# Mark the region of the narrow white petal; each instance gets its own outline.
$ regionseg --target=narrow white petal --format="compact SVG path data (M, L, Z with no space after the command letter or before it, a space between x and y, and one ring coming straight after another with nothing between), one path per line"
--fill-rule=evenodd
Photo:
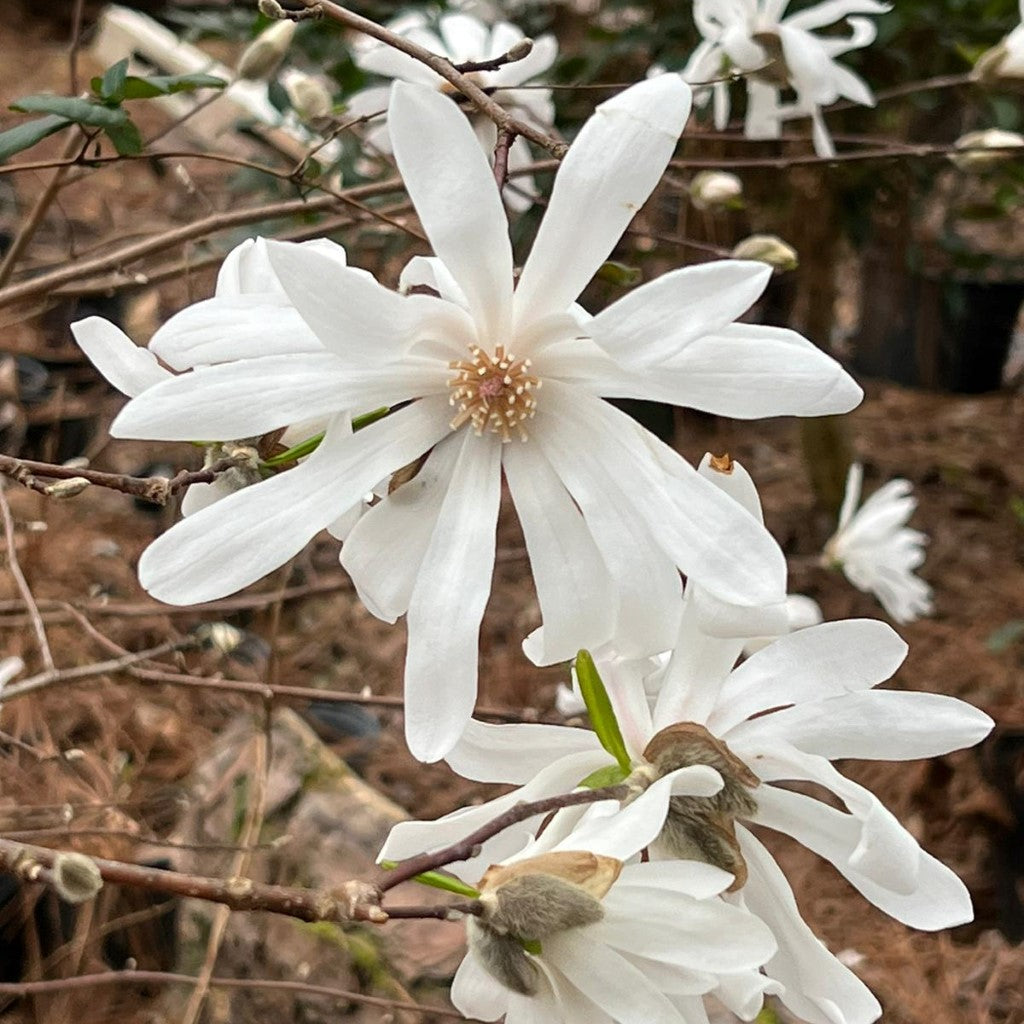
M500 497L500 441L493 435L478 437L470 430L463 430L462 447L411 597L407 616L408 642L405 672L405 719L407 743L413 756L432 763L451 751L470 718L476 698L479 625L490 593L495 551L495 535Z
M341 563L351 577L361 600L372 614L385 621L394 622L408 610L410 599L426 552L434 533L442 506L451 485L452 477L463 439L453 434L436 445L423 466L415 476L366 511L345 540L341 555Z
M445 389L443 374L437 364L424 362L395 369L350 367L332 353L324 352L302 355L277 355L206 367L166 379L127 404L110 427L112 437L166 440L220 440L255 436L313 417L330 415L347 409L369 410Z
M469 950L456 972L450 991L450 997L453 1005L467 1018L488 1021L495 1021L507 1011L509 1000L509 992L480 965L472 951Z
M353 435L346 429L328 432L318 449L300 466L228 496L175 525L146 549L139 563L140 582L152 596L172 604L186 605L219 598L245 587L294 556L320 530L358 500L388 472L411 460L449 429L447 401L435 399L418 402Z
M225 258L218 272L216 291L218 297L245 295L258 296L278 295L283 297L284 292L270 262L264 237L249 238L231 250ZM347 257L344 247L324 237L299 243L283 243L290 245L298 245L318 251L329 257L340 267L347 266Z
M574 141L557 174L549 205L514 295L516 325L523 325L551 314L564 312L581 292L612 251L623 232L658 183L670 159L690 111L692 90L676 75L665 75L639 83L598 106Z
M513 269L506 214L488 161L467 119L448 98L436 90L395 83L389 110L389 122L396 161L417 213L434 249L465 293L483 342L495 345L509 342Z
M592 649L610 639L614 623L615 605L611 579L583 517L538 445L510 444L502 448L502 465L523 531L543 621L543 650L539 652L541 665L571 659L580 648Z
M851 14L884 14L891 10L891 5L873 0L824 0L805 10L792 14L786 18L786 25L805 30L811 30L828 26Z
M772 708L871 688L891 677L906 658L907 645L891 627L879 621L866 619L824 623L781 637L753 655L733 672L722 688L716 710L709 723L714 732L723 734L750 716Z
M762 263L736 260L719 260L672 271L631 291L595 316L590 325L590 337L606 352L624 366L636 369L648 369L679 355L690 343L703 336L716 333L745 313L761 294L771 276L771 268Z
M791 889L784 875L766 849L743 826L737 825L736 832L749 873L748 881L742 892L743 904L770 927L779 945L779 952L765 964L765 974L786 986L779 997L786 1007L809 1024L871 1024L881 1016L881 1007L867 987L827 949L801 918Z
M732 875L712 865L696 861L665 860L628 864L623 868L612 892L623 894L627 903L635 897L629 890L640 889L654 889L689 896L696 900L704 900L721 894L733 880Z
M334 260L319 251L269 240L267 246L271 263L290 301L324 346L351 364L382 365L400 358L418 340L424 337L451 337L452 341L469 346L475 339L475 331L465 312L453 304L429 295L402 295L385 288L364 272L351 268L340 268Z
M135 397L147 389L171 377L170 372L162 367L152 352L136 344L122 331L111 322L96 315L73 323L71 329L77 343L96 368L113 387L130 397Z
M524 785L544 769L568 754L579 752L598 752L603 750L596 736L591 730L544 724L490 724L470 719L459 741L445 758L450 767L462 777L482 782Z

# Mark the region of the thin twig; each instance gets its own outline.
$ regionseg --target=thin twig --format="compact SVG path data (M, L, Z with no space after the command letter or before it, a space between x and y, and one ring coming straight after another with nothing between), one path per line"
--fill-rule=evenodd
M498 132L494 155L494 176L499 190L504 189L508 176L508 167L510 148L515 138L515 133L510 129L502 129Z
M511 826L529 818L565 808L607 800L623 800L631 793L630 786L621 785L585 790L530 802L519 803L461 840L438 851L406 859L385 874L377 887L383 893L418 875L475 856L481 844Z
M4 487L0 483L0 514L2 518L9 568L27 609L33 629L35 633L43 663L49 673L55 670L55 664L38 606L21 568L17 555L14 522Z

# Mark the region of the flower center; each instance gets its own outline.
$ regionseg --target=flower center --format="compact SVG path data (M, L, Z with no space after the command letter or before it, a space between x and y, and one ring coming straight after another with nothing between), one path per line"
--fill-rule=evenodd
M529 374L530 360L519 360L511 353L506 354L504 346L497 346L492 356L473 344L469 359L452 361L449 366L458 373L448 383L451 389L450 404L459 408L450 426L454 431L470 421L476 433L481 436L485 429L501 435L503 443L511 440L514 430L524 442L528 437L525 422L535 415L536 401L530 391L541 386L541 380Z

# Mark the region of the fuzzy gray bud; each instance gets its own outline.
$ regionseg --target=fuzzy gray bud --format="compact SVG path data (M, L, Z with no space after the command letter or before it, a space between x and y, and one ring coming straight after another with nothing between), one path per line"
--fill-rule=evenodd
M56 855L51 870L53 888L61 899L68 903L77 904L86 902L94 898L103 886L103 881L99 868L90 857L74 852L64 852Z

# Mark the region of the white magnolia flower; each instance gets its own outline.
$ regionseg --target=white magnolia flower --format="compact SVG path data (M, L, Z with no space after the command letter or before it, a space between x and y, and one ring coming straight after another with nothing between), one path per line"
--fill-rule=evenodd
M449 59L454 64L477 63L504 55L527 39L519 28L503 20L490 27L470 13L448 13L440 16L435 33L423 12L409 12L387 24L389 30ZM544 35L533 41L528 56L491 71L471 72L474 83L491 91L496 102L527 123L550 135L554 121L554 106L550 89L519 87L549 71L557 59L558 45L554 35ZM354 60L361 69L387 78L426 85L452 95L453 89L449 82L417 60L384 43L367 37L354 51ZM370 87L350 98L347 104L348 117L368 116L388 108L389 86ZM536 191L532 176L519 174L512 177L504 197L511 209L521 211L531 207ZM468 108L477 139L492 161L497 139L497 128L491 120ZM390 154L393 149L386 120L377 117L363 138L369 147ZM530 164L533 159L527 140L517 135L509 150L508 169L512 173Z
M830 761L843 758L899 760L938 756L979 742L993 726L989 717L961 701L944 695L873 689L894 674L906 655L906 645L888 625L868 619L826 623L780 637L737 665L745 640L710 635L700 623L707 616L702 589L687 587L677 642L666 666L650 677L650 663L605 656L596 659L633 766L713 765L726 784L704 807L693 799L671 810L653 854L703 859L729 870L737 880L727 898L749 909L770 926L780 946L764 973L782 986L781 998L794 1013L813 1024L866 1024L879 1016L878 1003L860 981L827 951L800 917L789 884L769 853L741 821L782 831L828 860L873 904L903 923L926 931L950 927L972 919L969 893L955 874L926 852L870 792L839 773ZM480 806L457 811L434 822L404 822L394 829L381 856L396 859L448 845L520 801L548 797L615 769L615 762L591 731L552 725L488 725L474 720L446 760L462 776L482 782L512 784L522 788ZM476 864L506 857L523 839L522 826L485 843ZM756 493L743 469L734 462L728 490L756 515ZM774 784L795 781L814 784L838 796L847 810Z
M982 54L974 68L973 77L984 80L1003 78L1024 78L1024 0L1020 0L1020 16L1023 23L1015 28L996 46Z
M856 405L862 392L836 362L792 331L731 323L762 291L771 272L761 264L725 261L684 268L639 287L592 318L573 304L661 177L689 111L689 90L675 75L637 85L596 109L560 167L548 209L515 289L506 215L486 160L465 117L438 92L396 82L389 113L396 161L438 259L414 261L404 279L413 294L398 294L305 248L267 243L273 265L290 300L323 345L315 351L290 345L270 308L259 318L209 299L202 324L245 335L260 357L202 368L149 389L127 406L112 426L114 436L172 439L254 436L306 417L387 406L401 409L355 434L331 428L307 462L179 523L143 554L139 578L155 597L182 605L234 593L285 562L376 483L428 454L418 473L367 512L347 539L341 557L367 607L388 622L407 614L406 727L410 747L422 760L438 759L455 743L475 704L479 625L490 589L502 472L522 523L544 622L543 660L563 660L619 632L650 653L667 648L675 631L681 570L726 602L744 606L782 602L785 561L767 533L676 454L601 397L643 397L738 416L837 413ZM427 274L438 294L420 294Z
M667 777L654 784L643 797L620 811L613 802L596 804L580 813L562 812L541 835L500 865L490 867L478 882L486 915L468 922L468 953L456 974L450 994L454 1005L468 1017L490 1021L505 1015L505 1024L537 1024L555 1021L572 1024L692 1024L702 1012L700 995L713 991L726 997L758 987L756 969L776 951L769 930L756 918L715 898L731 881L731 875L708 865L690 861L636 863L637 853L655 839L668 808L671 780ZM563 815L572 821L572 829L561 826Z
M869 45L878 33L875 23L864 17L849 17L850 35L815 35L813 30L825 28L853 14L885 14L891 7L876 0L826 0L784 18L790 0L694 0L694 20L704 40L693 53L682 75L693 83L716 80L731 68L745 73L747 88L746 136L758 139L779 138L783 121L794 118L811 117L815 149L820 156L834 156L834 148L820 110L842 98L873 107L875 98L863 80L836 60L846 52ZM725 128L730 114L729 82L717 80L711 88L716 128ZM783 102L780 94L783 89L796 93L794 102Z
M822 558L825 564L840 567L847 578L857 589L874 594L890 616L899 623L910 622L933 612L932 589L913 572L923 563L927 535L905 526L917 505L910 482L904 479L891 480L868 498L858 510L863 478L862 464L856 463L850 466L836 533L826 544Z
M220 323L210 329L205 319L209 306L202 301L187 308L156 332L147 348L137 345L116 325L102 317L90 317L70 325L75 341L108 383L131 399L147 389L174 377L175 371L186 372L201 366L222 363L253 355L252 335L236 322L233 330ZM315 351L323 349L315 335L293 311L287 312L288 300L269 262L264 238L247 239L229 252L218 272L215 303L218 310L236 309L240 318L264 315L271 306L283 333L297 349ZM182 515L189 515L260 478L254 466L241 465L220 474L214 482L191 484L181 502ZM346 249L325 238L299 244L342 267L346 267ZM306 421L290 426L280 438L284 446L317 432L324 425ZM216 462L226 454L219 445L209 448L207 462ZM351 514L344 523L355 522Z

